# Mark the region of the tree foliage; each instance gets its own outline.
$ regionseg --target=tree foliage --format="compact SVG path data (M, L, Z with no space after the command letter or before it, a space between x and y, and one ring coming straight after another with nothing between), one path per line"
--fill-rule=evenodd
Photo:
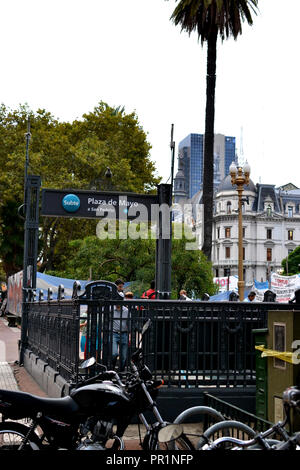
M284 270L283 274L286 275L291 275L298 274L300 271L300 246L299 246L293 250L288 256L288 257L282 260L282 266Z
M69 188L106 190L111 189L141 193L153 191L160 180L156 173L155 167L148 154L151 147L135 113L126 114L122 107L113 108L101 101L92 112L83 115L81 120L76 120L72 123L61 122L44 109L34 112L24 105L15 110L10 110L3 103L0 108L0 162L2 170L0 177L0 256L7 275L12 271L22 269L22 258L16 255L12 263L10 259L12 254L23 251L23 222L18 217L17 209L23 201L24 183L25 146L28 118L30 119L29 174L41 175L42 187L57 189ZM53 269L63 256L69 241L85 236L95 234L96 220L85 220L41 217L40 237L41 241L41 250L39 254L40 270ZM4 218L8 211L15 223L13 239ZM112 172L111 188L107 188L104 174L108 166Z
M69 243L69 248L67 257L55 271L48 272L48 274L74 279L105 279L113 282L120 277L126 282L132 282L131 287L136 295L140 296L143 291L148 288L150 283L155 277L155 256L156 242L149 231L148 238L128 239L119 239L118 232L116 238L101 240L95 236L89 236L82 239L74 240ZM187 238L172 240L172 297L177 299L180 289L185 288L191 296L193 294L199 297L205 292L212 294L216 292L213 282L211 265L200 250L186 250Z

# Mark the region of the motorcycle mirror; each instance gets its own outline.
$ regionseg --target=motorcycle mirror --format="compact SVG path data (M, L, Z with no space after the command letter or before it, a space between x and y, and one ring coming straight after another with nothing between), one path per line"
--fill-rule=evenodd
M144 335L146 331L147 331L151 324L151 320L149 318L143 326L142 331L142 335Z
M96 359L93 357L91 357L80 364L80 369L84 369L88 368L92 366L96 363Z
M158 441L162 443L166 443L175 440L181 436L183 434L184 430L182 425L180 424L169 424L171 425L167 425L159 430L158 437Z

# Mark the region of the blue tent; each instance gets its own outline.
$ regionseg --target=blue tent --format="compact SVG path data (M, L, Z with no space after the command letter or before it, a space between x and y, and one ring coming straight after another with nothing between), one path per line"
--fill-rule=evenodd
M57 298L58 288L59 284L64 286L64 295L66 299L71 299L73 291L73 286L75 279L64 278L48 275L43 273L37 272L37 297L39 294L40 289L42 289L44 293L44 299L47 295L48 288L51 288L53 293L53 299ZM93 281L87 280L77 280L80 284L81 288L80 293L84 292L86 284ZM124 284L124 287L127 288L130 286L130 282Z
M220 293L210 297L209 301L216 302L225 301L229 301L229 296L232 291L226 291L221 293ZM248 295L251 289L245 289L244 292L244 297L245 299Z
M37 297L41 288L44 293L44 299L47 294L48 288L51 288L53 292L53 298L57 298L58 286L63 284L64 288L64 294L66 299L71 299L73 290L73 285L75 281L74 279L62 278L45 274L43 273L37 272ZM85 280L79 280L81 287L81 292L83 292L86 284L91 281Z

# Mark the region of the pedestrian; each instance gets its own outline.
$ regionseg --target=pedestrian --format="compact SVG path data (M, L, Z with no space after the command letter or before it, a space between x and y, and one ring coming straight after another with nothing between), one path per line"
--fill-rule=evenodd
M125 293L125 298L128 299L133 299L134 297L134 296L133 292L129 291Z
M256 293L255 291L250 291L248 295L243 301L246 302L251 302L255 301Z
M2 282L1 287L1 301L0 316L3 316L5 313L7 301L7 286L5 282Z
M87 328L87 312L83 312L81 315L80 324L81 337L80 344L80 349L83 354L84 352L84 359L86 359L86 346Z
M119 357L119 370L120 372L124 371L127 357L129 338L129 327L128 308L123 305L115 305L113 313L112 344L112 365L114 369L116 366L118 355ZM127 293L128 298L132 298L129 295L133 293Z
M124 281L120 278L116 280L115 283L117 287L118 294L122 297L124 297L124 291L123 293L124 285Z
M187 296L187 294L186 290L182 289L183 290L180 290L179 296L179 300L183 300L190 301L193 300Z
M155 285L155 281L153 279L150 284L150 289L149 289L142 294L142 298L151 299L155 299L156 297Z
M202 296L201 300L204 301L209 301L210 297L208 293L204 293Z

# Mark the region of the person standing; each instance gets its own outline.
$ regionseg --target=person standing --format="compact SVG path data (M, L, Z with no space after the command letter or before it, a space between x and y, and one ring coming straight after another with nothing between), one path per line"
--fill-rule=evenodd
M143 298L151 299L155 299L156 297L155 285L155 281L153 280L150 285L150 289L146 290L148 291L143 292L142 297Z
M7 301L7 286L5 282L4 281L1 285L1 299L0 306L1 304L0 311L0 316L3 316L5 313Z
M187 295L187 294L186 290L182 289L179 293L179 300L191 301L193 299L190 299Z
M122 305L114 305L113 320L112 345L112 365L114 369L116 366L118 355L119 357L120 365L119 370L120 372L124 371L127 357L129 338L129 324L128 326L129 319L128 312L128 308ZM127 298L133 298L133 294L129 292L124 296Z
M243 301L244 302L251 302L255 301L256 294L255 291L250 291L248 295Z
M84 359L86 359L86 348L87 328L87 312L85 311L81 314L80 319L80 333L81 331L80 347L81 353L84 353Z
M115 283L117 287L118 294L122 297L124 297L124 291L123 293L124 285L124 281L120 278L116 280Z

